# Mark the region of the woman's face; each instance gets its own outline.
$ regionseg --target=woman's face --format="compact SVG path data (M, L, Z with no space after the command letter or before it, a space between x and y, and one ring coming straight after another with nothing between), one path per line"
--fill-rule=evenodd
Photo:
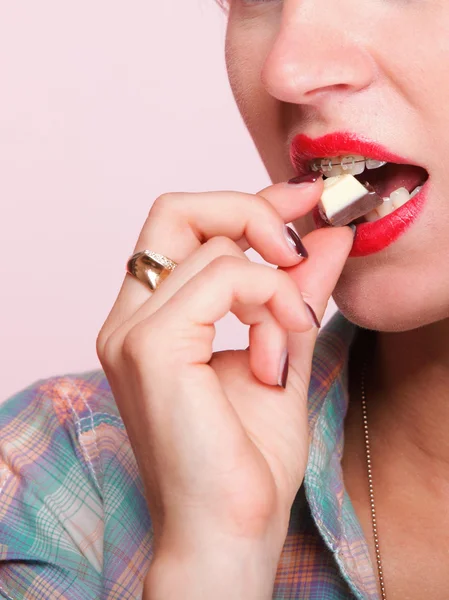
M226 45L226 58L231 87L243 118L273 182L286 180L297 174L290 159L292 140L300 133L314 140L330 134L349 134L332 138L326 156L360 154L371 157L367 146L362 153L351 147L351 138L369 139L400 158L396 161L424 167L429 176L413 223L392 243L370 254L349 257L333 296L341 311L352 321L364 327L386 331L403 331L449 317L449 203L446 191L449 187L449 4L446 0L251 0L231 0ZM294 223L303 235L315 228L312 215ZM309 138L308 143L309 157L315 152ZM304 137L295 139L300 152ZM379 239L388 237L388 231L383 231ZM376 247L376 238L370 241Z

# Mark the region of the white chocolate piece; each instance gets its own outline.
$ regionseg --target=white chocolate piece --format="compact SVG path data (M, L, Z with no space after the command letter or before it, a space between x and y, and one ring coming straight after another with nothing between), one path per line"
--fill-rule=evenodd
M383 199L375 193L372 188L368 189L363 185L353 176L349 174L345 174L340 176L330 177L324 180L324 190L318 205L319 210L322 217L328 224L335 226L340 226L345 225L366 214L383 203Z

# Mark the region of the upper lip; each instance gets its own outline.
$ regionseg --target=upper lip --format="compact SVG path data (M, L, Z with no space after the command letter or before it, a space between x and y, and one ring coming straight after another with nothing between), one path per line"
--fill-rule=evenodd
M378 143L350 132L333 132L318 138L311 138L303 134L296 135L293 139L290 148L290 158L293 166L298 175L305 175L310 171L309 164L312 159L352 154L361 155L372 159L400 164L416 164L406 158L396 155Z

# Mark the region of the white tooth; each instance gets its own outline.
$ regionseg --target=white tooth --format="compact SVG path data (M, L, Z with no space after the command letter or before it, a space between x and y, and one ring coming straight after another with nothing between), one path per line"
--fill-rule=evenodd
M324 174L329 177L339 176L345 174L350 174L354 176L363 173L365 166L365 157L358 155L349 155L345 156L339 156L330 158L316 159L310 162L310 167L312 171L320 171Z
M384 217L386 216L395 210L395 208L390 198L386 199L385 198L383 204L377 207L377 211L380 217Z
M348 168L347 168L345 172L354 176L363 173L365 169L365 162L363 161L359 161L354 163L354 165Z
M365 166L365 161L364 157L356 155L349 155L341 158L341 167L346 174L349 174L354 176L363 173Z
M340 164L336 164L338 165L333 165L330 171L329 171L325 174L329 177L333 177L342 175L346 173Z
M332 160L330 159L323 159L321 162L321 167L320 165L321 170L323 173L327 173L331 171L332 169Z
M376 209L375 209L364 215L364 219L368 222L372 222L376 221L380 218L378 213Z
M400 207L410 200L410 194L406 188L403 187L396 190L390 194L390 199L396 209Z
M412 198L418 194L421 190L423 186L418 186L415 190L413 190L412 194L411 192L410 198Z
M364 161L366 160L364 156L360 155L343 155L345 156L341 156L341 162L347 164L351 165L353 162Z
M352 156L344 156L346 157L342 157L341 162L342 169L345 171L353 167L353 166L355 162L355 158Z
M370 170L373 169L379 168L387 164L386 161L382 161L371 159L367 159L366 162L366 168Z

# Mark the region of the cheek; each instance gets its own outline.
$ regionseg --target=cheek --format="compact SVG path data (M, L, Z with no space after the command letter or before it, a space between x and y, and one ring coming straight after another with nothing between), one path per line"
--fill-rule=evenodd
M274 182L285 180L293 176L288 153L285 143L286 133L281 115L281 109L280 102L269 94L263 85L261 75L265 63L265 59L271 48L273 32L259 21L250 25L246 23L228 26L225 57L229 81L237 106L248 131L263 162L270 178Z
M261 32L251 27L230 21L227 31L225 50L225 57L229 83L239 110L245 123L251 132L256 129L263 116L267 95L262 86L260 76L264 62L263 57L266 49Z
M251 61L242 53L239 45L235 40L227 41L226 48L226 66L231 89L238 108L246 124L249 122L251 115L251 101L255 96L255 89L254 72L251 68Z
M449 2L445 0L434 0L423 3L417 2L402 10L401 16L384 22L382 28L372 34L371 41L373 55L392 84L391 88L396 89L402 102L406 102L409 109L428 125L442 119L447 123L449 119L448 105L449 99L449 81L447 76L449 60Z

